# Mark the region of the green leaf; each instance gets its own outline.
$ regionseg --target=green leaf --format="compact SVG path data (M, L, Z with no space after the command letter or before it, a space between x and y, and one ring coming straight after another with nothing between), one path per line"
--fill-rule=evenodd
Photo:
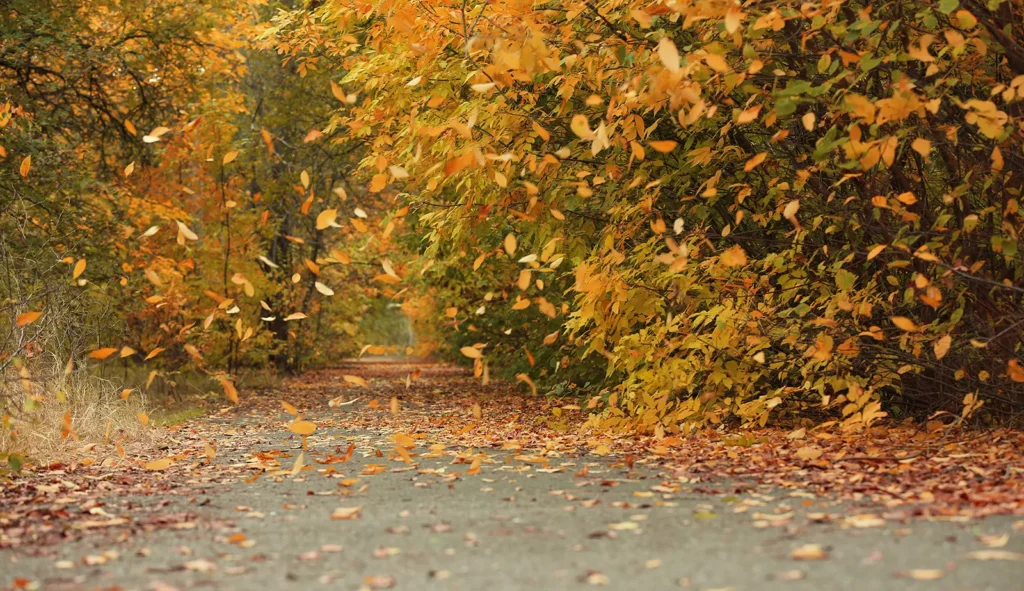
M940 0L938 7L938 10L942 13L947 15L949 14L959 7L959 0Z

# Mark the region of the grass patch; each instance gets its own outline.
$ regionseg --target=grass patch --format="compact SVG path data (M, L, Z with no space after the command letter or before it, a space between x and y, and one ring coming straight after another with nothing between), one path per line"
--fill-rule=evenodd
M54 462L114 465L158 445L165 435L151 423L144 422L151 407L145 396L134 389L123 399L121 383L80 372L66 374L57 371L55 376L30 382L27 390L24 382L5 380L0 387L0 399L6 407L3 425L0 429L0 466L18 468L20 464L48 465Z

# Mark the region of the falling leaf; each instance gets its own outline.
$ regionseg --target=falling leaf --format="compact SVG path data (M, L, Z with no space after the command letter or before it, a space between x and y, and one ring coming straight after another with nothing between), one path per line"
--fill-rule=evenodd
M678 50L675 44L669 37L665 36L660 39L657 50L659 59L666 69L672 72L679 72L681 65L681 58Z
M237 390L234 384L226 377L221 377L219 380L226 397L234 403L237 404L239 399Z
M353 375L342 375L343 379L345 382L353 384L357 386L364 387L368 387L368 382L361 377Z
M936 341L933 345L933 350L937 360L941 360L948 352L953 338L947 334Z
M88 355L89 358L100 360L104 360L118 351L118 349L113 347L107 347L92 351Z
M87 266L87 260L83 258L77 261L73 269L72 278L77 279L83 274Z
M917 327L913 321L908 318L901 316L890 316L890 321L899 328L904 331L909 332L913 332L917 330Z
M147 414L143 412L139 412L137 416L141 424L146 425L150 424L149 423L149 418Z
M316 223L316 230L323 230L329 227L336 226L337 210L335 209L325 209L317 216Z
M739 267L747 264L747 256L741 245L734 245L722 253L719 259L721 263L727 267Z
M671 140L653 140L648 142L648 145L657 152L662 153L668 153L673 151L678 146L678 142Z
M323 295L328 296L332 296L336 293L329 287L319 281L315 281L314 286L316 290Z
M300 435L305 436L311 435L317 428L315 424L309 421L301 420L290 423L288 428L293 432Z
M299 312L294 313L290 314L283 319L286 321L290 321L301 320L307 318L306 314Z
M126 178L130 176L134 172L135 166L135 162L133 161L127 165L124 169L124 175Z
M176 220L177 225L180 233L185 238L189 240L198 240L198 235L193 232L187 225L180 221Z
M479 359L483 357L481 350L475 347L465 346L460 348L460 352L461 352L463 356L473 359Z
M22 179L27 179L29 173L31 168L31 155L27 155L22 161L19 168L19 173Z
M233 161L238 157L239 153L238 151L229 151L223 156L222 163L224 165L226 165Z
M144 359L145 362L157 356L166 349L162 347L157 347L152 350L149 353Z
M287 402L281 399L280 403L285 412L289 414L294 416L298 415L298 410L294 406Z
M925 581L938 580L944 577L944 571L937 569L912 569L906 573L908 577L912 579Z

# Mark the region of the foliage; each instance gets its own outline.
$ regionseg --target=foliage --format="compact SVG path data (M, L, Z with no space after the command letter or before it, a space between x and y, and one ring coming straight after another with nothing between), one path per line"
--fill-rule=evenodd
M425 290L440 299L439 316L455 330L457 346L478 342L474 359L502 349L550 351L558 366L600 358L607 391L589 404L602 409L591 424L661 433L733 417L763 425L772 411L825 407L854 429L886 415L961 405L965 417L984 402L992 411L1021 403L1024 270L1018 249L1024 145L1024 5L1018 0L793 3L623 0L477 3L389 1L358 3L327 0L297 9L281 9L265 32L281 53L307 71L328 72L341 100L324 131L344 130L369 146L362 163L370 194L395 195L418 215L417 226L426 243L419 260ZM530 373L554 370L548 359Z

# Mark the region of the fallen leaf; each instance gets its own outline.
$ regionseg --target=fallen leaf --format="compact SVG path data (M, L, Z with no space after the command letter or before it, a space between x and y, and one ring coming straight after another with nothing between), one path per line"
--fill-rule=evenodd
M796 548L791 552L790 556L793 560L808 561L813 561L826 559L828 555L820 545L816 544L806 544Z

